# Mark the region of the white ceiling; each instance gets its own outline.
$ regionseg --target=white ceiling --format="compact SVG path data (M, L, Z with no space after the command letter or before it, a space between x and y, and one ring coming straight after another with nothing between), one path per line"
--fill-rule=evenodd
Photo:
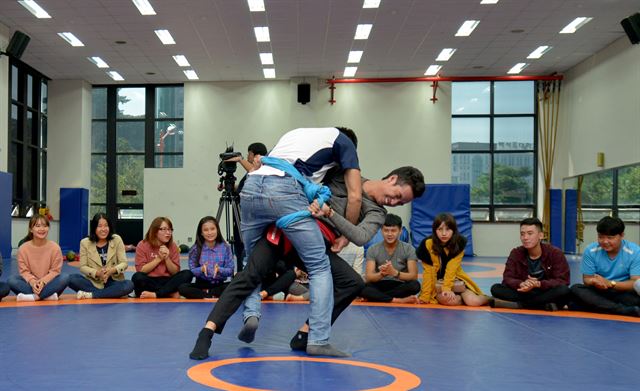
M530 62L522 75L544 75L565 71L625 35L619 21L640 10L640 0L501 0L496 5L481 5L479 0L382 0L379 9L362 9L363 0L265 0L266 12L251 13L245 0L149 0L158 15L142 16L130 0L36 0L53 18L37 19L15 0L0 0L0 23L29 35L32 39L21 60L53 79L83 79L95 84L113 83L106 73L87 60L87 56L99 56L124 77L126 83L153 83L186 82L186 78L171 56L184 53L201 80L264 80L259 52L273 51L277 79L300 77L342 77L349 50L364 50L356 77L421 77L443 48L458 48L456 52L441 70L441 76L502 76L517 62ZM574 34L558 34L563 27L580 15L594 18ZM482 21L470 37L453 37L462 22L470 18ZM369 40L355 42L353 38L357 23L374 23ZM253 26L268 25L271 36L271 43L256 43ZM177 45L162 45L152 30L159 28L169 29ZM70 31L85 43L85 47L71 47L55 33ZM540 45L548 45L554 48L538 60L526 60L527 55Z

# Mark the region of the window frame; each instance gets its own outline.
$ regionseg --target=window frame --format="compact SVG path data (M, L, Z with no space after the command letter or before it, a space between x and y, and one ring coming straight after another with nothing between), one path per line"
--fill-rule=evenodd
M123 156L144 156L144 168L155 168L155 157L159 155L155 150L155 124L157 120L155 106L157 88L174 87L180 87L184 88L184 84L176 83L174 84L123 84L93 85L92 89L106 88L106 118L94 118L92 113L92 125L97 122L106 122L106 150L102 152L95 152L91 149L91 156L105 156L106 166L105 202L94 202L90 198L90 208L101 207L112 221L117 221L119 209L143 209L143 202L118 202L118 177L117 173L118 157ZM145 88L145 113L144 118L118 118L118 90L125 88ZM139 122L144 123L144 151L132 151L122 152L117 151L117 125L124 122ZM164 153L164 155L184 156L184 150L180 152ZM184 122L184 117L174 119ZM159 120L170 120L175 118L162 118Z
M13 173L12 213L14 208L18 205L18 215L11 217L22 218L27 217L27 213L33 208L33 213L38 213L40 208L45 207L47 203L46 189L47 179L48 114L49 78L27 64L11 56L9 60L8 73L8 172ZM14 83L13 72L14 67L17 71L17 95L15 100L13 94ZM13 127L13 107L17 108L16 128L15 137L12 131ZM46 85L46 101L43 103L43 85ZM27 81L31 77L31 94L28 90L29 86ZM12 158L14 149L16 153L16 159ZM32 117L30 125L28 119L30 113ZM31 169L27 178L27 168ZM31 95L31 106L28 101Z
M472 219L474 223L513 223L521 220L521 218L507 219L496 219L497 212L519 209L530 209L533 217L537 216L538 208L538 141L537 132L538 126L537 81L533 81L533 91L532 95L533 113L529 114L495 114L495 82L505 83L505 81L484 80L490 83L490 95L489 114L451 114L452 123L454 118L484 118L489 119L489 149L476 149L454 150L451 142L452 162L454 155L477 154L489 155L490 166L489 171L490 178L489 185L489 203L470 203L472 215L474 211L488 211L488 219ZM532 177L532 202L516 204L496 204L495 199L495 185L496 157L505 154L533 154ZM533 117L533 149L503 150L497 149L494 142L495 138L495 119L506 118L530 118ZM470 83L470 81L452 82L455 83Z

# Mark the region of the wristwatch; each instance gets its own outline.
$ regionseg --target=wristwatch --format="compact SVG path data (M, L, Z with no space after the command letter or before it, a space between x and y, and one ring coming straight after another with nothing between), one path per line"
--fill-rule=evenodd
M610 281L610 282L611 287L609 288L614 289L616 287L617 283L618 282L611 280L613 281Z

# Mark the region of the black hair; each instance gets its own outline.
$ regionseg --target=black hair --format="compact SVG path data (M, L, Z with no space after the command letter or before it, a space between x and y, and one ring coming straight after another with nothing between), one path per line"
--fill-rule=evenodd
M248 146L248 152L251 152L258 155L265 156L268 154L267 148L266 148L265 144L258 142L254 143L253 143Z
M541 233L543 230L543 225L541 221L537 218L535 217L531 217L533 218L527 218L523 219L520 223L520 227L524 226L525 225L535 225Z
M597 224L596 230L598 234L612 236L619 235L623 233L625 229L625 224L620 218L616 217L604 216Z
M114 233L113 230L113 226L110 220L105 213L100 212L95 214L90 222L89 238L91 242L97 243L99 239L98 238L95 232L98 226L100 219L104 219L107 222L109 230L106 240L109 241L112 239Z
M383 226L391 227L396 226L401 229L402 229L402 218L394 214L390 214L387 214Z
M424 177L420 170L414 167L410 166L405 166L395 169L388 174L382 179L386 179L393 175L397 175L398 178L396 184L401 185L408 185L412 188L413 198L417 198L423 195L425 188Z
M50 227L50 223L48 219L48 218L43 215L39 214L35 214L29 219L28 230L27 235L21 240L21 244L22 243L29 241L33 239L33 234L31 230L37 223L41 221L45 223L47 227Z
M216 238L214 240L216 244L225 243L224 238L220 229L218 221L212 216L206 216L201 218L198 224L195 237L197 238L194 245L196 248L196 259L199 260L202 249L206 241L202 233L202 227L206 222L211 222L215 225L217 232Z
M334 127L337 129L351 140L356 148L357 148L358 144L358 140L357 137L355 133L352 129L345 127L336 127L338 126Z
M459 233L456 220L450 213L440 213L435 218L432 227L432 251L439 256L445 255L445 249L448 250L448 258L453 258L462 252L465 248L467 242L466 238ZM453 231L452 237L450 239L447 243L442 243L438 237L436 231L442 224L443 222L447 227Z

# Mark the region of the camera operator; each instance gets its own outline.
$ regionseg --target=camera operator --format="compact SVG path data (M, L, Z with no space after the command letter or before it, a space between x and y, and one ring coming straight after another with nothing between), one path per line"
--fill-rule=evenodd
M232 162L239 163L244 168L247 173L252 171L256 168L253 166L254 160L254 156L257 155L266 156L268 152L265 144L258 142L249 145L248 147L247 158L245 159L241 156L232 157L232 158L225 160L225 162ZM245 181L247 177L246 173L237 186L235 190L238 194L242 190Z
M249 145L246 160L241 155L232 157L224 160L223 163L240 163L247 173L253 171L255 168L253 164L255 155L266 156L268 153L266 146L262 143L257 142ZM237 272L242 271L244 266L244 246L241 239L240 227L234 223L233 227L234 247L234 253L236 254L237 264ZM239 194L243 187L248 174L245 174L234 189L235 195Z

